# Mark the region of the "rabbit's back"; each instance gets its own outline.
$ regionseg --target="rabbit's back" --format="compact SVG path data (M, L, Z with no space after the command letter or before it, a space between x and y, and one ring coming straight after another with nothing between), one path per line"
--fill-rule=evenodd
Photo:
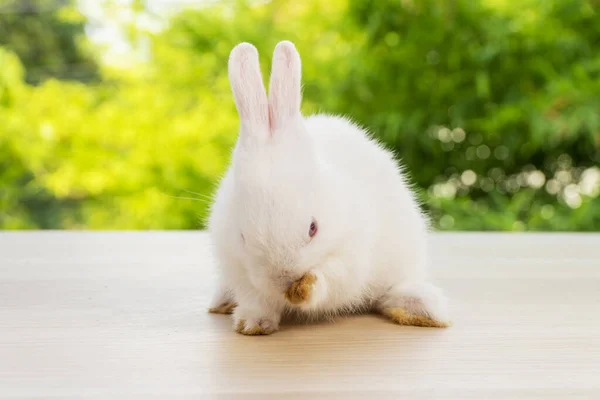
M320 154L323 160L336 170L338 174L342 175L355 184L357 189L367 190L381 198L382 190L391 192L400 191L402 195L406 191L398 188L406 187L399 165L390 152L370 137L366 131L345 118L325 115L317 115L306 118L305 123L308 131L317 145Z
M401 253L411 253L410 248L424 248L428 222L421 210L399 164L391 152L371 138L367 132L344 118L321 115L316 115L305 119L307 129L317 146L324 162L328 163L338 176L350 186L345 193L359 193L365 202L355 212L368 213L368 218L377 226L374 230L375 234L374 261L378 265L391 267L393 271L384 268L378 272L385 275L400 272L404 277L413 276L412 263L417 264L419 260L396 259ZM409 264L398 270L398 265L391 264Z

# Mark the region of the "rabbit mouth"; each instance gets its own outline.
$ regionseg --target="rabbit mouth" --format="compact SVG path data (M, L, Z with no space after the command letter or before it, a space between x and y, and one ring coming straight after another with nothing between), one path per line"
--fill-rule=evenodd
M303 273L292 273L280 276L273 279L272 281L278 293L285 297L286 297L289 292L291 287L295 284L303 277Z
M303 274L293 273L289 271L285 271L271 275L263 273L250 273L249 276L250 280L257 289L262 290L266 290L267 292L280 294L281 296L285 296L285 294L293 283L297 281Z
M290 276L284 276L286 277L281 277L275 280L279 290L282 294L285 294L293 283L298 280L297 279Z

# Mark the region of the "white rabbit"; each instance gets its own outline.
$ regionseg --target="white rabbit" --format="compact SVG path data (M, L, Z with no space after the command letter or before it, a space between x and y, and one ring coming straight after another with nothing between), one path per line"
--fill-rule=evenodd
M228 72L241 124L230 168L220 183L211 211L209 229L221 275L221 285L212 302L210 312L233 313L234 327L239 333L250 335L272 333L278 329L282 313L292 310L312 316L359 310L376 310L399 324L442 327L448 326L447 302L440 290L427 281L427 223L392 154L368 136L365 131L344 118L322 115L304 118L301 113L301 61L294 45L288 41L278 43L274 51L268 98L262 81L256 47L247 43L238 44L230 54Z

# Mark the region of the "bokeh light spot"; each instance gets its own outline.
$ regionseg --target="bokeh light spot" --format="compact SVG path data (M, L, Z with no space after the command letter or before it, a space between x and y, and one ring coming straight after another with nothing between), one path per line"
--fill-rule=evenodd
M508 147L507 147L503 145L496 147L494 150L494 157L499 160L503 160L507 159L509 155L509 151Z
M471 170L465 170L461 175L461 180L464 185L469 186L473 185L476 182L477 176L475 172Z
M440 219L439 223L441 228L445 229L449 229L453 227L454 223L455 222L453 217L450 215L447 214L443 216Z
M476 153L478 158L483 159L487 159L490 155L490 148L486 145L481 145L477 147Z

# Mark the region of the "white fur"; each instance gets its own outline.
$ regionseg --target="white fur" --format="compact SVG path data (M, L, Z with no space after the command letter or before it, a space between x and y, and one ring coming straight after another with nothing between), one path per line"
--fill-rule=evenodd
M322 115L305 118L300 113L300 58L292 42L280 42L274 52L268 99L260 75L257 50L251 45L243 42L232 50L229 65L229 76L241 121L240 136L234 150L232 162L217 191L209 220L209 227L222 280L213 302L215 306L233 296L238 304L233 316L235 321L245 320L247 329L260 327L270 332L277 329L282 313L290 308L309 315L328 315L359 309L397 307L418 304L420 309L411 311L440 320L447 320L446 301L442 293L427 281L427 257L426 240L428 225L392 154L376 142L362 129L344 118ZM318 277L310 301L299 306L290 305L283 296L289 285L310 271ZM318 233L311 241L308 234L313 217L318 222Z

